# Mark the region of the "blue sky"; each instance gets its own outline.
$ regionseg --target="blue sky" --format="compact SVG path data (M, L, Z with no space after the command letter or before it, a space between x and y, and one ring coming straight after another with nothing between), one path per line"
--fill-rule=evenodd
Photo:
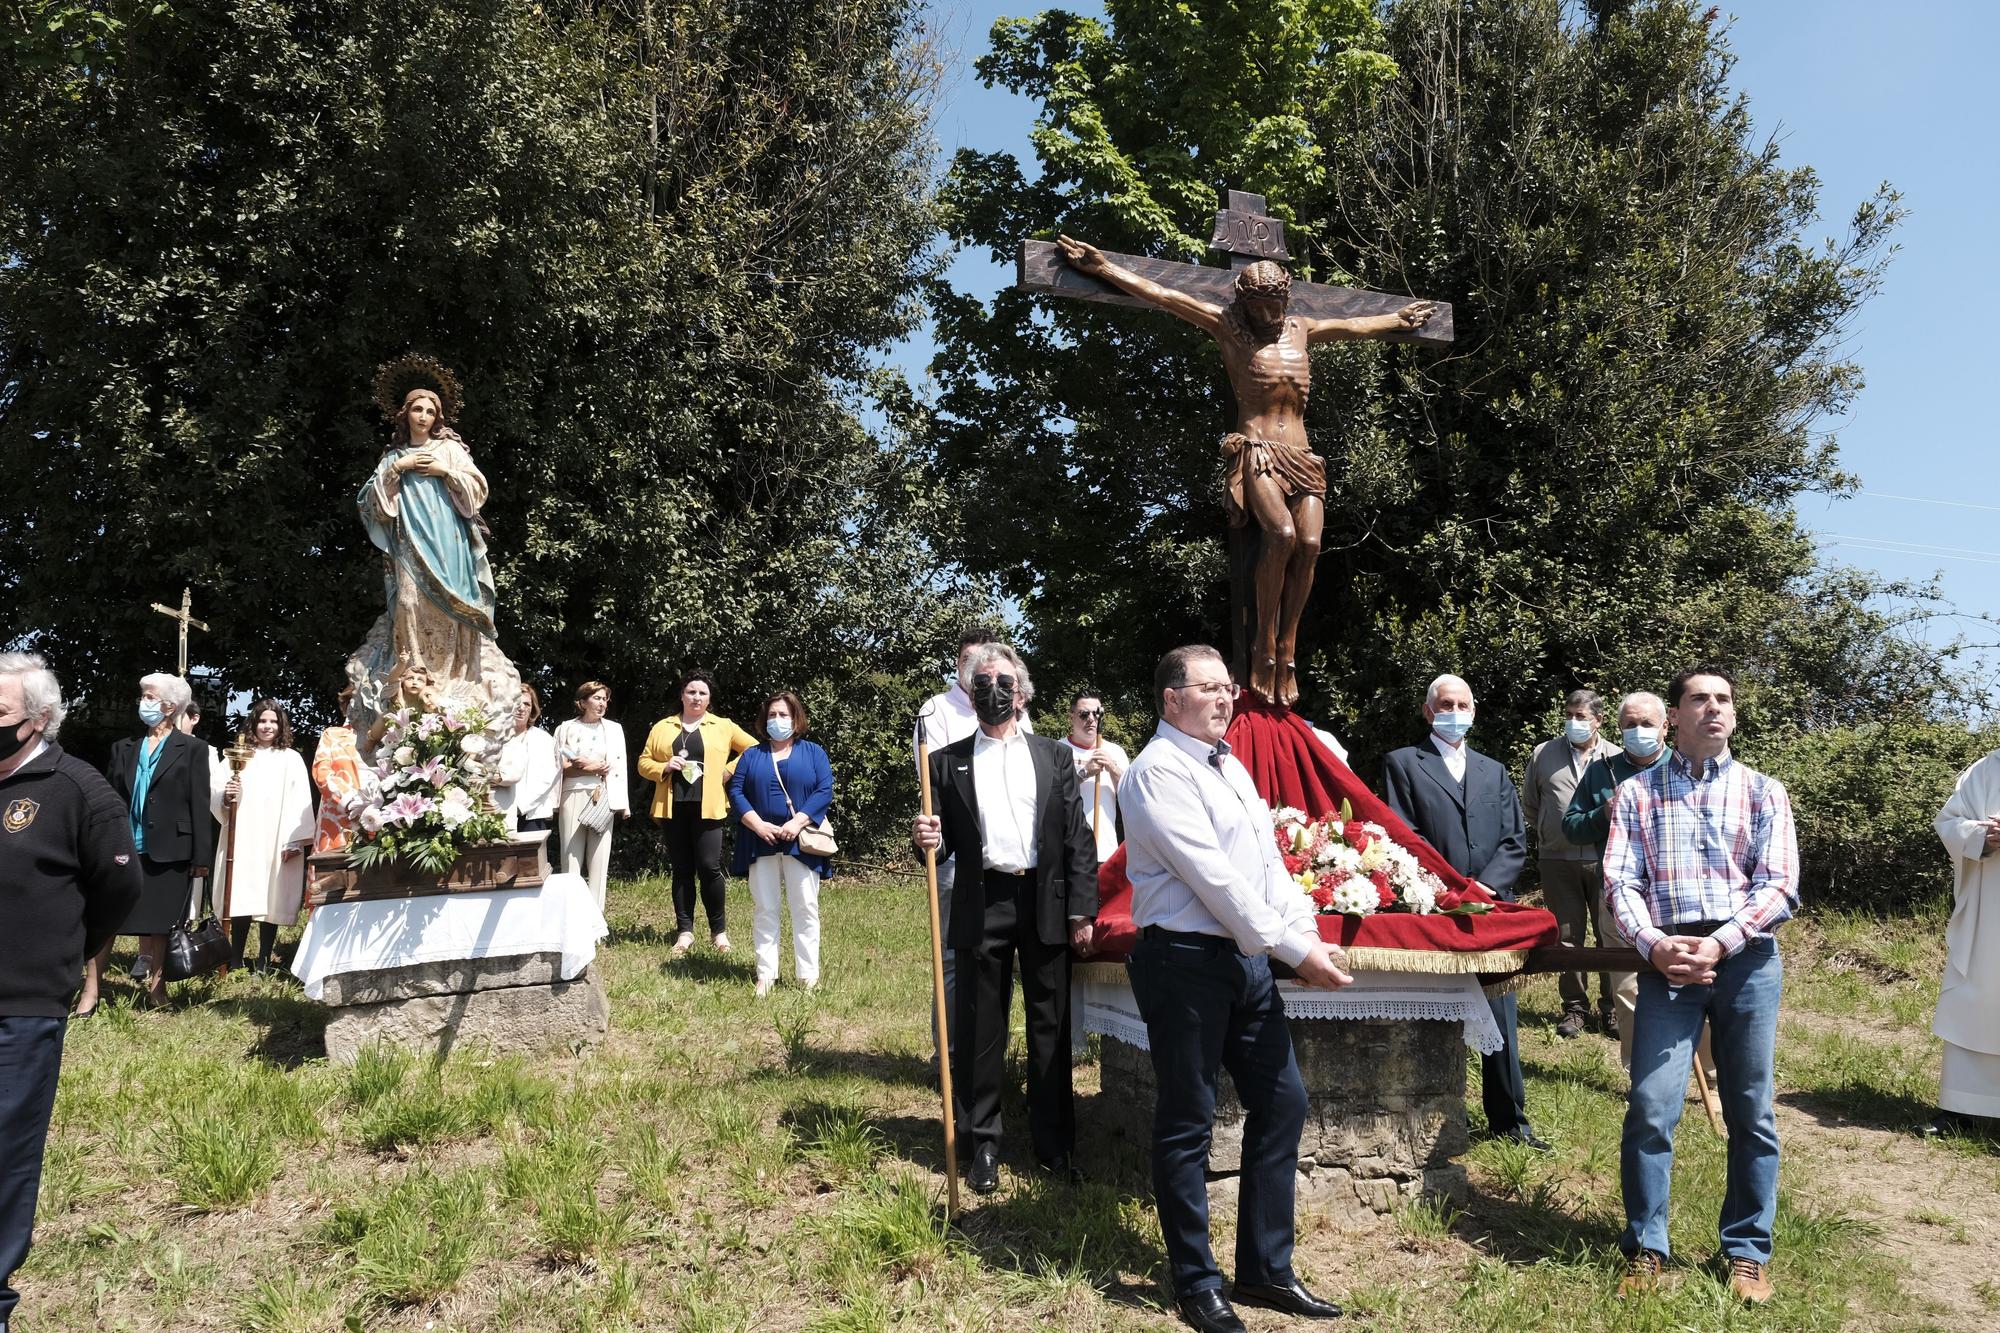
M1860 493L1845 499L1802 498L1800 518L1824 539L1827 557L1904 580L1940 576L1945 594L1959 613L2000 617L2000 488L1984 479L1995 431L1983 408L1992 340L1981 327L2000 312L2000 269L1984 244L2000 199L1987 96L1992 51L2000 46L2000 6L1985 0L1929 0L1895 7L1852 0L1761 0L1724 9L1737 62L1732 84L1748 96L1759 134L1776 134L1787 165L1812 165L1823 180L1820 237L1841 234L1851 210L1885 180L1902 191L1909 213L1882 291L1863 311L1850 332L1849 350L1867 372L1867 386L1837 429L1843 467L1861 479ZM934 28L951 53L935 129L943 155L961 146L1014 153L1032 167L1026 136L1037 109L1032 102L980 86L971 68L996 17L1032 14L1042 5L940 0ZM985 295L1011 279L1011 271L966 254L952 266L955 286ZM2000 632L1963 618L1931 625L1931 637L2000 640ZM919 341L897 359L919 369L930 349ZM1099 3L1077 3L1072 11L1100 13Z

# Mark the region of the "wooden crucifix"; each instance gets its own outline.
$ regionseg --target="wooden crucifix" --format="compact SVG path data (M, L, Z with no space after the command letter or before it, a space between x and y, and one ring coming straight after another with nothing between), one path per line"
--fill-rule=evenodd
M1205 330L1220 346L1237 405L1237 427L1221 438L1227 466L1224 506L1230 533L1232 666L1237 679L1269 703L1287 707L1298 699L1295 640L1320 549L1326 494L1324 460L1311 451L1303 423L1310 384L1309 344L1340 339L1377 339L1449 346L1454 336L1449 304L1291 280L1282 222L1264 214L1264 197L1231 190L1217 215L1210 248L1229 257L1230 269L1103 252L1065 236L1054 242L1022 241L1017 261L1017 287L1030 292L1163 310Z
M184 587L182 603L178 609L159 603L150 604L154 611L173 618L179 621L177 674L185 679L187 673L188 657L188 632L190 625L207 633L209 626L204 622L191 616L191 588Z

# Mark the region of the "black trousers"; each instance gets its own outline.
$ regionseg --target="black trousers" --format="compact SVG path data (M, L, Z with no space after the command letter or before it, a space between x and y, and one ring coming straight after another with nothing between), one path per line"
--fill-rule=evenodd
M1207 1170L1221 1070L1228 1069L1245 1111L1235 1255L1237 1282L1283 1284L1293 1278L1297 1152L1309 1105L1293 1051L1289 1026L1265 956L1243 957L1229 939L1179 934L1140 938L1127 963L1135 999L1146 1025L1157 1087L1152 1156L1154 1189L1173 1286L1177 1297L1220 1287L1223 1280L1210 1245Z
M672 817L664 821L667 846L672 872L672 892L678 933L693 931L697 882L710 933L725 931L726 885L721 865L724 820L699 818L699 802L676 803Z
M1525 1102L1525 1087L1518 1046L1518 1013L1516 996L1510 992L1490 1001L1490 1008L1504 1040L1502 1050L1481 1058L1481 1099L1491 1133L1510 1134L1530 1127Z
M1010 1024L1014 968L1018 959L1027 1029L1027 1091L1031 1140L1037 1159L1048 1164L1071 1155L1075 1134L1070 1045L1070 956L1067 945L1045 945L1037 935L1034 906L1035 872L1017 877L986 871L982 882L970 879L971 863L962 863L954 893L985 892L983 934L978 946L955 950L957 991L956 1033L952 1055L956 1091L965 1115L963 1137L973 1145L998 1142L1002 1135L1001 1106Z
M10 1280L29 1254L47 1132L55 1098L66 1020L50 1017L0 1016L0 1325L7 1323L20 1299Z

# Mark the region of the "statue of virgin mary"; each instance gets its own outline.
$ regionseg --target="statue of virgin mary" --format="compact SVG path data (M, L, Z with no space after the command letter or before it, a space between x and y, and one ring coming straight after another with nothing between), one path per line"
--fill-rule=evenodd
M492 711L510 711L520 689L519 674L496 643L495 588L480 513L488 494L487 482L453 425L459 406L459 385L450 371L432 358L412 354L382 367L376 381L376 402L393 428L390 442L358 496L359 515L374 545L384 553L387 608L347 667L356 689L349 722L359 730L404 703L449 698Z

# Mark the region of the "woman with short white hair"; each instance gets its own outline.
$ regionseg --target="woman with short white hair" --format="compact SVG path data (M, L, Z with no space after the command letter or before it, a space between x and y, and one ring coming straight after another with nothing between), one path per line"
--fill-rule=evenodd
M116 933L138 936L147 965L148 1002L156 1008L167 1000L163 965L167 934L187 918L192 879L208 875L215 847L215 824L210 814L210 772L205 745L179 730L178 718L192 698L189 684L176 674L152 673L142 678L136 711L145 733L115 742L105 776L129 809L133 842L139 854L142 876L141 896ZM110 941L86 963L86 977L75 1015L86 1018L96 1011Z

